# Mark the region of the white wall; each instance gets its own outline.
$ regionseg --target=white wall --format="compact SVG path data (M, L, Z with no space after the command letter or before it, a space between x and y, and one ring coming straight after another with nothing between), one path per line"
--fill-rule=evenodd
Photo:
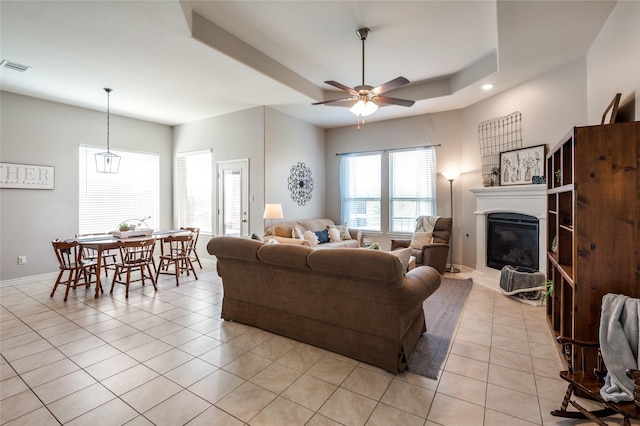
M1 118L0 161L4 162L55 166L55 190L0 189L0 280L4 280L50 273L57 270L57 263L51 244L53 239L73 237L78 231L79 222L78 157L79 144L106 146L106 114L102 112L79 108L6 92L0 92ZM123 149L158 153L160 157L161 194L160 215L160 227L171 227L172 192L171 187L172 166L171 155L172 129L167 126L123 117L111 114L110 146L114 149ZM18 255L27 255L27 265L17 265Z
M283 208L283 221L299 219L322 218L326 217L325 207L326 201L325 193L327 185L325 181L325 172L326 168L324 134L323 130L307 123L267 107L266 112L265 164L265 203L281 203ZM304 205L300 205L292 200L288 185L291 168L299 162L310 168L314 185L310 200Z
M176 126L174 130L174 155L181 153L206 149L212 149L214 179L213 186L213 213L217 212L218 207L217 169L216 165L218 161L249 159L249 194L253 200L249 206L249 233L258 232L262 226L262 210L264 203L264 108L259 107ZM213 215L213 233L219 235L217 215ZM208 240L207 236L203 235L200 246L205 245ZM206 256L206 250L198 249L199 253ZM178 219L177 210L174 210L174 218Z
M620 114L625 121L640 120L640 1L619 1L587 54L587 81L588 125L600 124L603 112L611 101L616 93L622 93Z
M455 259L462 259L463 265L475 268L476 224L474 212L476 208L475 198L469 189L482 186L480 151L478 136L478 124L483 121L518 111L522 112L522 146L526 147L546 144L546 153L574 126L586 125L586 72L584 59L580 59L471 106L465 108L462 120L464 145L464 167L458 183L458 191L455 195L457 203L461 208L456 210L456 219L461 228L454 246L456 252Z
M436 148L438 177L437 186L437 215L450 217L449 182L439 173L453 169L460 169L463 143L460 123L463 116L461 111L450 111L445 113L432 114L365 124L358 130L355 125L326 130L327 183L327 212L330 217L340 219L340 193L339 189L340 157L336 154L412 147L442 144ZM374 241L380 243L383 249L389 249L391 239L374 235L366 235Z
M174 154L211 148L213 156L214 168L217 161L249 158L249 191L251 200L249 208L249 234L255 233L262 237L264 230L264 221L262 217L265 203L283 203L284 220L325 217L325 186L324 132L319 128L267 107L260 107L176 126L174 130ZM287 180L291 166L301 161L311 168L316 187L312 194L312 199L304 206L299 206L291 200L287 185ZM214 213L217 211L217 185L214 181L213 190ZM205 248L208 239L205 235L199 244L204 247L198 252L207 255ZM214 234L219 235L217 228L217 217L214 217Z

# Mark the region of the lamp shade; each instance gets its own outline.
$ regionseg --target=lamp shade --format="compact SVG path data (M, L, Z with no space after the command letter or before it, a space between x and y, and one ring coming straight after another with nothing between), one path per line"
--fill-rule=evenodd
M447 180L452 181L456 179L460 174L460 173L461 172L453 170L455 171L451 171L443 172L442 174Z
M279 219L283 218L283 212L281 204L277 203L279 204L266 204L263 216L264 219Z
M373 102L368 100L364 100L360 99L354 106L349 109L353 114L361 116L366 116L370 115L376 111L379 107Z

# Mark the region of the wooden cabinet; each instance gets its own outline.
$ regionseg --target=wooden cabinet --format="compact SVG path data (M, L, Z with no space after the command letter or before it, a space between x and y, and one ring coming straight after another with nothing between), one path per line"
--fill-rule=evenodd
M640 121L574 128L550 151L546 159L547 177L547 273L554 286L554 291L547 303L547 313L550 326L556 334L584 341L597 341L602 297L609 292L640 298L640 173ZM585 361L589 366L595 363L595 357L586 354ZM573 362L582 362L581 354L577 353Z

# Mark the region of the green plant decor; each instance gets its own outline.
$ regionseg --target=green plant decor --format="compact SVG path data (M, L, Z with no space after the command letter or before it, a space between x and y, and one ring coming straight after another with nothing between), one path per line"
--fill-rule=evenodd
M561 181L562 175L562 171L559 169L555 171L555 177L557 182L560 183Z
M125 222L124 222L119 225L119 230L122 231L128 231L129 227L129 225Z
M542 296L541 301L543 304L544 302L549 295L550 297L553 291L553 281L551 280L547 280L545 284L545 292Z

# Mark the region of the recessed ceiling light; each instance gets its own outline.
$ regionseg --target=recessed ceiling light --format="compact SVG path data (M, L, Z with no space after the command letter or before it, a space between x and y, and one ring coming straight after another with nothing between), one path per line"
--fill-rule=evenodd
M480 87L484 90L489 90L493 88L494 87L493 84L489 83L483 85Z

